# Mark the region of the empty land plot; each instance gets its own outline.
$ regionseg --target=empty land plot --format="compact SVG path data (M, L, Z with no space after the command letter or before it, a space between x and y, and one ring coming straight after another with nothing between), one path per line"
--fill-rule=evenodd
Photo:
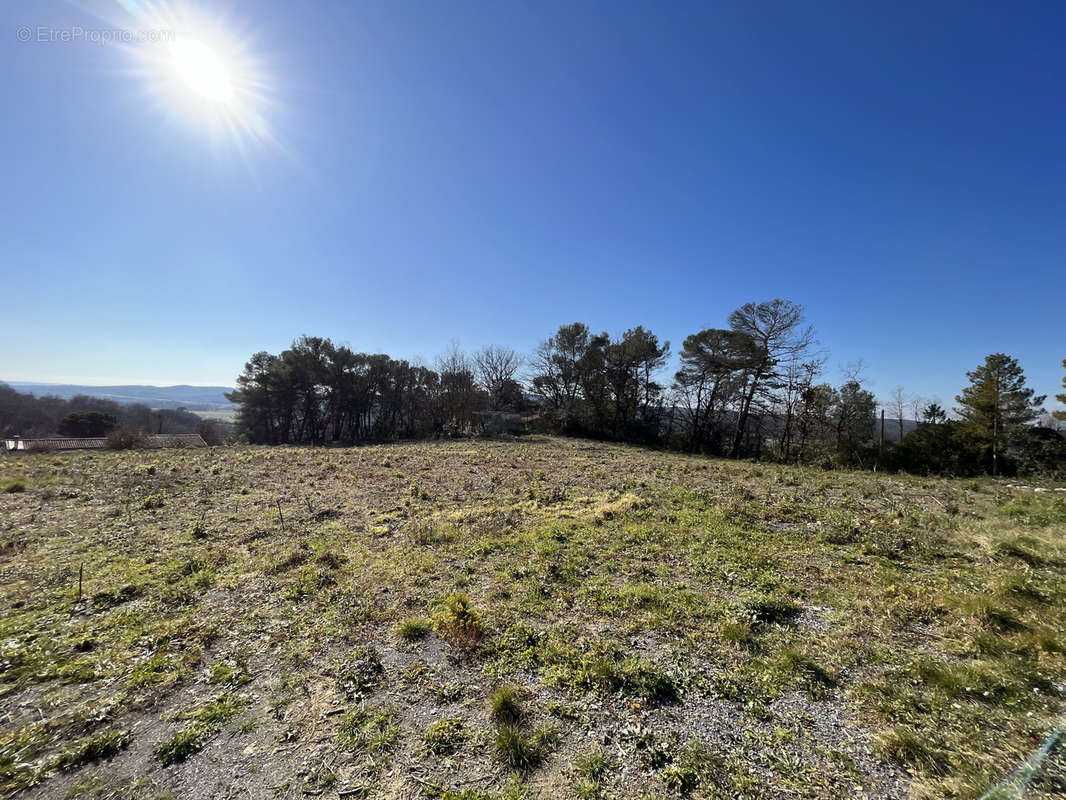
M948 481L720 461L577 440L538 438L519 441L449 441L346 449L252 448L36 455L0 461L0 795L53 798L367 797L372 798L611 798L976 797L1031 753L1061 716L1066 675L1066 499L985 481ZM1061 796L1066 787L1061 755L1054 756L1031 789L1033 797Z

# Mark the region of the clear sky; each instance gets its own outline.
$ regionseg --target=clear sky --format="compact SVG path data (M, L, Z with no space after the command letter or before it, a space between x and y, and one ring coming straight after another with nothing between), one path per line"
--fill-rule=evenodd
M252 351L281 349L301 333L327 336L358 349L432 361L453 338L469 349L495 342L527 352L562 323L578 320L614 333L641 323L678 347L687 333L718 325L742 302L784 297L803 304L829 354L830 380L841 364L863 359L874 391L885 396L894 385L951 403L966 376L990 351L1015 354L1040 393L1059 392L1066 347L1066 3L950 2L507 2L501 0L173 3L34 0L0 7L1 114L0 266L4 290L0 378L9 380L230 384ZM221 62L231 85L223 108L184 72L175 79L172 46L156 42L61 41L63 30L144 30L163 20L211 47L217 62L193 61L194 72Z

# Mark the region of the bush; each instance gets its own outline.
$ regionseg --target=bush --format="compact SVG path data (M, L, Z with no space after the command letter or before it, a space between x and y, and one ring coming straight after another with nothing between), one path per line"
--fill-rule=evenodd
M1046 427L1034 426L1021 429L1012 438L1007 449L1007 457L1011 460L1009 466L1019 475L1058 478L1066 476L1066 438L1056 430Z
M141 505L144 510L155 510L161 508L165 505L166 501L165 495L160 493L146 496L143 500Z
M942 424L924 425L909 433L888 455L888 467L916 474L939 474L960 477L977 475L984 472L984 453L981 445L966 434L962 426L955 422L947 422Z

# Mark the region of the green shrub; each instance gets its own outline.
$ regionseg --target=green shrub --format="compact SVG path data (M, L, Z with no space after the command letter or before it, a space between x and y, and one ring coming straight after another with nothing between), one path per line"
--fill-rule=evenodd
M141 507L146 510L154 510L162 508L165 504L165 496L162 494L153 494L147 496L142 500Z

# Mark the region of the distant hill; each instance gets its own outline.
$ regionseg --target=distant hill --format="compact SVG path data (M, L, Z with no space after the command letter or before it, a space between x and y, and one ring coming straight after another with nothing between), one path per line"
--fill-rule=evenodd
M885 424L885 438L886 442L896 442L900 440L899 431L899 423L898 418L886 415ZM919 423L915 420L911 419L903 419L903 425L904 437L919 427ZM875 437L879 436L880 420L878 415L875 426Z
M154 408L176 408L183 407L191 411L200 410L230 410L236 408L224 396L226 392L233 391L232 387L179 385L162 387L147 385L128 385L98 386L7 381L7 384L17 391L38 396L55 396L66 399L79 395L84 395L111 400L122 404L141 403Z

